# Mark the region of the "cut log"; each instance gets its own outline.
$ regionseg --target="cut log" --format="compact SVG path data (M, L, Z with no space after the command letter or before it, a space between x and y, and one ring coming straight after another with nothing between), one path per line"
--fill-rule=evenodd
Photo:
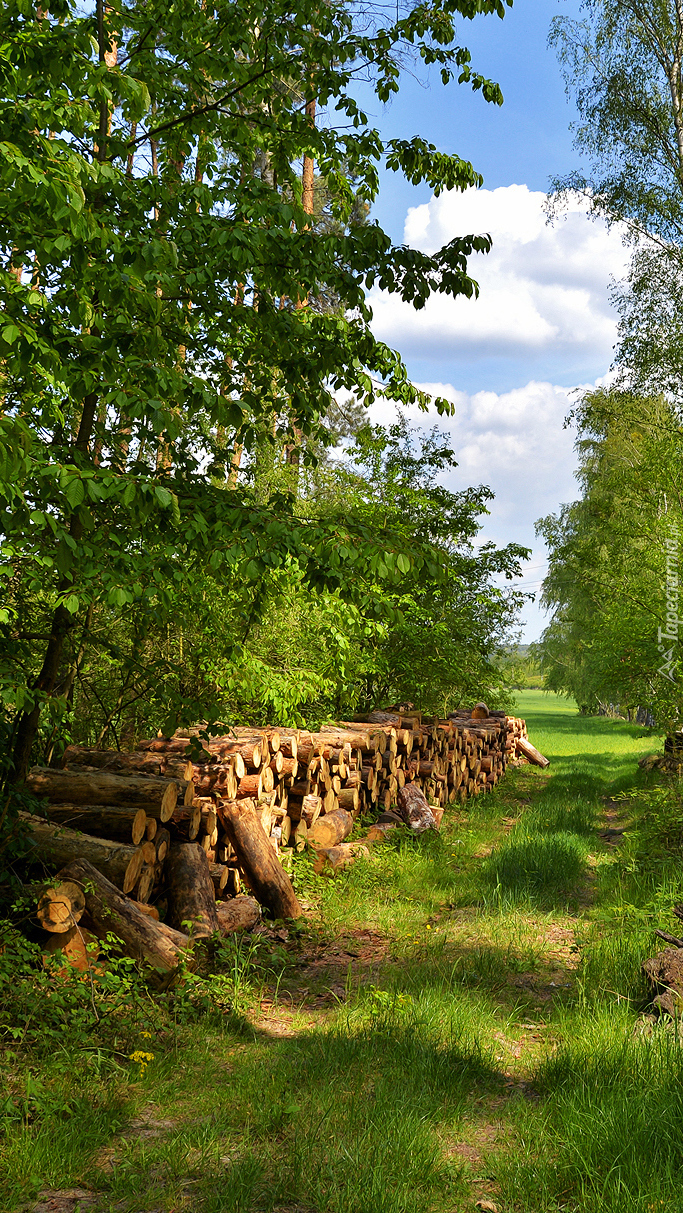
M303 820L308 827L312 826L320 815L323 803L321 797L314 793L307 793L300 801L295 798L290 796L288 803L288 808L289 814L293 821L297 822Z
M50 933L61 934L70 930L81 920L85 907L85 900L81 886L71 881L61 881L57 885L44 888L38 901L36 916L42 927Z
M57 825L65 825L72 829L79 830L97 837L138 845L145 837L147 818L145 810L130 806L87 804L58 803L49 805L45 819Z
M361 856L369 856L369 849L363 842L344 843L328 848L316 848L316 857L314 863L314 871L318 874L328 872L335 873L349 867Z
M525 738L519 737L517 740L517 750L523 754L529 761L543 768L547 768L551 762L543 755Z
M21 814L28 828L30 849L26 857L29 863L39 861L59 868L73 860L81 857L89 862L114 884L125 892L131 891L139 876L143 860L140 849L130 845L121 844L98 838L58 825L53 825L39 818Z
M223 894L228 883L229 875L229 869L224 864L218 863L209 863L209 870L216 898Z
M318 818L308 833L308 843L317 848L328 848L333 847L344 840L351 832L353 828L353 818L346 810L339 808L332 812Z
M246 767L242 761L239 770L234 765L208 766L199 767L195 773L194 782L196 795L205 796L214 793L233 799L235 795L238 779L243 778L246 773Z
M72 769L82 767L95 768L121 774L138 773L159 777L162 773L161 768L162 758L158 755L138 752L126 753L71 745L66 748L62 757L62 768Z
M360 801L359 791L357 787L343 787L338 794L338 799L339 807L353 814L357 813Z
M167 855L169 847L171 843L171 835L168 829L162 828L157 831L153 839L155 850L155 862L159 864L163 863Z
M207 855L198 843L180 843L171 845L165 863L165 880L168 899L168 920L170 925L177 929L190 930L193 937L204 937L215 933L218 929L214 888Z
M133 901L127 898L91 864L86 859L75 859L59 872L60 879L77 882L83 888L90 926L101 939L112 935L121 941L126 954L144 961L160 973L169 973L175 970L182 957L188 957L189 938L154 920L139 909Z
M35 795L55 803L67 803L87 805L125 805L145 808L148 815L158 817L165 822L171 817L179 798L183 804L183 797L190 794L190 804L194 793L189 791L191 784L183 786L182 781L152 778L134 774L122 775L99 771L71 771L36 767L30 771L26 782L30 791Z
M263 779L261 773L246 774L239 782L236 797L241 798L258 799L262 792L263 788Z
M218 921L218 928L221 934L226 935L250 929L256 925L261 915L260 906L254 898L246 896L238 896L219 903L216 908Z
M289 919L301 917L301 908L289 878L283 869L261 825L253 801L246 799L238 802L221 801L218 808L223 824L235 850L240 865L258 901L267 907L275 917Z
M144 904L148 902L153 890L155 879L155 864L143 864L142 869L135 893L135 900L139 903Z
M408 827L416 833L421 833L430 828L436 828L436 822L431 809L422 790L417 782L410 782L397 792L397 807L399 815Z

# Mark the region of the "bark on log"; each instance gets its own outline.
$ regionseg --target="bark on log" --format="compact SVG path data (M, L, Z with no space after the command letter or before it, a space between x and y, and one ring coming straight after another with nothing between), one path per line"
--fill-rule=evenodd
M130 845L121 844L98 838L58 825L53 825L38 818L21 814L30 831L29 837L31 849L27 857L29 862L38 861L59 867L81 857L89 862L117 887L125 892L130 891L139 875L143 860L140 849Z
M342 788L338 794L338 799L339 807L354 815L358 810L360 801L359 792L357 787L347 787Z
M142 773L152 776L161 776L162 757L158 755L138 752L127 753L70 745L65 750L62 759L62 768L71 769L82 767L97 768L115 773Z
M158 817L164 822L170 818L179 800L183 804L183 797L190 797L184 803L191 803L194 791L191 784L182 785L182 781L152 778L133 774L127 776L98 771L71 771L37 767L30 770L26 783L31 792L52 802L81 804L122 805L146 808L148 815Z
M431 809L422 790L416 781L405 785L397 794L397 806L399 814L405 823L412 830L417 833L423 832L430 828L436 828L436 822Z
M145 809L139 809L134 806L73 804L74 803L58 803L49 805L46 814L46 820L55 824L62 825L102 838L138 845L145 837L147 818Z
M530 760L529 761L543 768L550 766L550 761L543 755L525 738L519 737L517 740L517 750Z
M234 800L238 779L244 777L246 770L242 762L242 776L233 765L203 766L196 769L194 779L195 793L199 796L205 796L214 792Z
M216 898L223 894L228 883L229 875L229 870L223 863L209 863L209 870Z
M261 915L260 906L254 898L246 896L238 896L221 902L217 906L218 928L221 934L226 935L250 929L259 921Z
M348 868L361 856L369 856L369 849L363 842L344 843L328 848L316 848L316 858L314 862L314 870L318 875L327 871L333 873Z
M83 888L89 921L97 934L104 939L109 933L121 940L126 954L146 962L159 972L168 973L174 971L190 944L188 937L156 922L137 907L133 901L127 898L91 864L86 859L75 859L59 873L60 879L76 881Z
M236 798L243 798L256 799L261 795L263 788L263 781L260 773L246 774L239 782L237 791Z
M192 937L204 937L215 933L218 929L214 888L206 853L198 843L180 843L171 846L166 859L165 868L166 887L168 898L168 922L175 929L187 929L183 924L190 922Z
M234 848L241 867L259 902L267 907L275 917L289 919L298 918L303 913L288 876L284 871L261 825L253 801L243 800L235 802L222 801L218 806L219 814Z
M351 832L353 828L353 818L346 810L338 808L334 811L318 818L308 833L308 843L317 848L328 848L333 847L344 840Z
M314 793L309 793L299 800L291 795L288 801L288 810L292 821L297 822L304 820L309 828L319 817L322 810L322 801L321 797Z

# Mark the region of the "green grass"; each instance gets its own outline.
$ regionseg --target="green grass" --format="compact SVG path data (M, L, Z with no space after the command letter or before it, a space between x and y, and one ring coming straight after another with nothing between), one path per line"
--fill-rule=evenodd
M535 690L518 696L533 742L552 759L548 772L528 766L511 769L495 793L448 812L440 835L391 840L339 879L316 877L301 863L295 879L311 907L306 931L236 943L224 955L206 1007L181 992L169 1011L139 1010L140 1034L70 1039L65 1025L61 1050L12 1045L6 1058L5 1136L0 1151L3 1213L15 1213L42 1188L92 1187L103 1213L146 1213L186 1209L203 1213L465 1213L480 1199L493 1200L501 1213L634 1213L683 1212L683 1049L672 1026L640 1021L646 998L639 964L656 949L653 926L671 928L670 907L683 897L683 858L670 823L679 803L674 792L636 771L637 757L657 748L657 741L635 725L579 717L568 702ZM597 835L607 806L628 825L625 844L610 850ZM149 1136L135 1131L133 1118L141 1113L169 1123ZM155 1054L144 1074L127 1057L136 1047Z

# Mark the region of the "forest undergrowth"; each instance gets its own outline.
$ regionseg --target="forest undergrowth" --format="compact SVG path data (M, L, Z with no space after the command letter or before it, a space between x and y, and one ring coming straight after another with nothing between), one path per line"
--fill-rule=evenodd
M639 965L658 949L653 928L673 929L672 905L683 898L683 810L677 790L636 769L638 757L662 745L644 729L621 721L580 717L569 702L531 690L518 696L533 742L552 759L547 773L527 766L511 769L494 793L448 811L439 835L391 840L338 879L315 877L304 859L295 873L307 918L295 927L267 922L259 933L223 943L171 992L149 990L129 962L112 961L83 978L37 962L31 942L6 930L0 958L3 1037L1 1209L154 1213L456 1213L479 1207L504 1213L683 1211L683 1054L675 1025L650 1019Z

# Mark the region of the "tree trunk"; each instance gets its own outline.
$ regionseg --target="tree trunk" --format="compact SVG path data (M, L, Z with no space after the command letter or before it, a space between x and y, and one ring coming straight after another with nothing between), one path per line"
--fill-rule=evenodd
M35 795L55 802L81 804L109 804L128 805L145 808L148 815L158 817L163 823L171 819L179 799L181 804L191 804L194 796L193 784L177 780L150 778L143 775L121 775L98 771L70 771L36 767L29 774L26 782L29 789Z
M120 940L127 955L145 961L158 971L164 973L173 972L191 943L188 937L158 922L140 910L133 901L121 895L118 889L85 859L77 859L68 864L59 874L61 879L75 881L83 888L89 922L99 937L105 938L111 933Z
M147 815L145 809L132 806L75 804L71 803L49 804L47 812L47 820L52 823L62 825L99 837L138 845L146 836Z
M96 768L120 774L141 773L152 776L162 776L188 781L192 780L194 768L193 763L179 756L166 757L165 755L135 752L120 752L71 745L65 750L62 760L62 768L70 769L84 767Z
M419 833L423 832L430 828L436 828L435 818L422 790L415 781L406 785L397 792L397 805L398 811L403 820L414 832Z
M168 923L177 929L190 922L192 937L206 937L218 931L214 888L208 859L202 847L196 843L171 844L165 864L165 875L168 898Z
M524 737L518 737L516 743L518 751L531 762L539 766L544 769L550 765L550 761L543 755Z
M246 896L240 896L218 903L216 907L218 922L218 928L221 934L226 935L250 929L259 921L261 914L260 907L256 899Z
M237 802L222 801L218 806L218 810L243 872L259 902L267 907L276 918L293 919L301 917L302 911L290 880L281 865L261 824L253 801L247 799Z
M335 846L346 838L351 832L353 828L353 818L346 810L339 808L332 812L318 818L308 832L308 843L315 847L328 849Z
M319 874L326 872L335 873L350 866L361 856L369 856L369 849L363 842L343 843L327 848L316 849L316 858L314 864L314 871Z
M38 861L51 866L59 867L81 857L98 869L106 878L125 892L129 892L138 879L144 859L142 848L112 842L48 823L38 818L22 814L21 818L25 821L29 829L29 840L31 848L26 858L29 863Z

